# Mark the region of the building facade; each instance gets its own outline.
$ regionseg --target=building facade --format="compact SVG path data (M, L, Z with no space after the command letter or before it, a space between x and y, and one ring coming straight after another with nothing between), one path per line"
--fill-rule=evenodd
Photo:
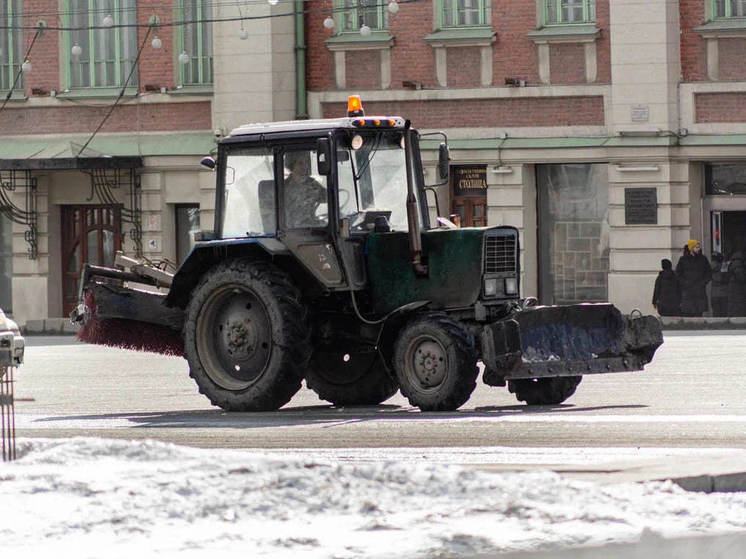
M200 159L215 149L216 138L249 121L287 120L297 115L295 50L297 20L287 3L278 6L187 0L0 0L0 141L0 308L10 311L21 325L31 320L66 316L76 303L81 263L112 265L116 249L169 266L177 264L190 249L195 229L212 229L214 201L213 175L199 166Z
M436 0L388 5L367 0L320 0L307 15L309 112L314 117L342 115L348 94L361 94L367 114L401 114L422 132L443 131L448 135L452 160L451 184L440 187L440 203L467 224L512 225L521 229L522 241L523 296L536 296L544 303L610 300L626 312L636 308L650 313L653 283L663 257L677 261L688 238L701 240L705 254L736 252L746 241L746 3L742 0L584 0ZM435 151L427 177L435 183Z

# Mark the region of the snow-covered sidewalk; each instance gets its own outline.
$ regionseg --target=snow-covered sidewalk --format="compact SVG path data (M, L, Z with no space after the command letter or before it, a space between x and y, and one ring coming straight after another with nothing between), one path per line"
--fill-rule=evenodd
M494 474L456 466L413 461L340 462L311 456L285 458L254 451L192 449L151 441L124 441L81 438L68 440L20 440L18 461L0 464L0 545L4 557L153 557L291 557L295 558L471 556L475 554L585 546L638 540L644 532L670 537L746 532L746 493L699 494L686 492L671 483L602 485L566 479L550 472Z

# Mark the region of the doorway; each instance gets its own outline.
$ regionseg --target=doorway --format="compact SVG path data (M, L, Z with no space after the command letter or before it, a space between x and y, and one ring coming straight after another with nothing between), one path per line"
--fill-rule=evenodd
M68 316L77 304L79 284L82 265L86 263L94 265L113 266L116 251L121 250L121 214L119 206L105 205L74 205L76 206L61 206L61 223L63 302L63 313Z
M451 166L451 181L451 201L450 214L458 225L464 227L482 227L487 226L487 192L486 165L464 165L460 166Z
M711 234L712 244L711 253L720 253L727 259L733 252L746 249L746 211L711 211Z

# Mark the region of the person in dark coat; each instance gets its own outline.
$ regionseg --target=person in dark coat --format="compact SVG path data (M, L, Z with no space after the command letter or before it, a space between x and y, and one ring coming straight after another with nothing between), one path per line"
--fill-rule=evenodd
M713 253L712 256L711 268L712 272L710 299L713 316L720 317L727 316L728 298L728 287L730 275L728 271L728 263L724 263L721 253Z
M729 281L727 291L727 312L728 316L746 316L746 269L742 250L737 250L730 255L728 266Z
M679 260L676 267L676 274L679 280L681 291L681 315L694 317L701 316L709 308L705 285L711 280L711 269L709 261L701 252L701 244L695 240L690 240L687 244L690 254L684 254Z
M654 307L661 316L676 316L680 315L680 291L678 279L672 268L672 262L666 258L661 261L662 270L659 273L655 281L652 303Z

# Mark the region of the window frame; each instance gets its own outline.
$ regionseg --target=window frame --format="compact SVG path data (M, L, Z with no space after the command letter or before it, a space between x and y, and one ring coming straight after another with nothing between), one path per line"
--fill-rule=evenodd
M373 32L379 31L387 31L389 25L388 11L384 2L373 0L335 0L335 18L337 22L340 33L358 33L360 28L364 23L368 25ZM378 24L375 26L370 26L367 21L360 22L360 13L374 9L377 13L377 18ZM350 27L345 26L346 17L348 13L351 15L353 23ZM366 8L360 6L361 1L369 2L373 5ZM347 6L350 1L354 2L356 6Z
M543 12L543 18L544 26L562 26L583 25L596 24L596 19L595 0L582 0L583 18L581 21L565 21L562 16L563 8L563 3L568 0L554 0L557 4L556 11L556 22L550 18L550 4L552 0L542 0ZM591 13L593 16L591 19Z
M20 71L22 63L23 51L23 34L22 30L9 29L2 29L0 32L0 49L4 50L0 58L0 91L6 92L12 90L24 91L23 76ZM23 2L20 0L0 0L6 6L7 21L6 25L12 26L17 23L22 24L23 20ZM7 87L2 87L3 82L3 78L7 78ZM20 73L16 87L13 87L16 77ZM16 15L16 7L18 12Z
M437 17L438 29L466 29L487 27L491 25L490 21L489 12L491 5L491 0L477 0L478 4L478 10L480 22L476 24L458 24L446 25L446 19L445 15L447 10L446 2L451 1L452 5L450 9L453 21L458 21L458 16L459 12L458 5L458 0L437 0Z
M712 20L722 21L726 20L746 20L746 2L741 0L742 6L744 13L743 15L732 15L731 11L732 9L730 0L724 0L723 4L725 15L718 15L718 0L710 0L710 7L712 16Z
M196 53L190 53L186 48L186 25L178 25L175 31L174 65L177 85L181 87L191 88L202 87L212 87L214 82L214 53L211 45L205 45L205 35L209 36L210 40L213 40L212 22L203 22L196 24L190 24L195 27L196 43ZM176 11L176 21L185 21L185 4L192 3L195 11L195 20L210 19L211 14L205 14L205 10L210 10L209 6L205 6L202 0L178 0L174 3ZM188 79L191 73L189 70L195 60L198 61L197 68L197 78ZM179 57L182 52L186 52L189 57L189 62L185 64L180 64ZM210 76L204 76L205 72ZM207 26L211 29L206 31Z
M95 33L101 29L101 21L96 21L95 17L102 18L101 10L95 5L96 0L86 0L87 8L89 53L88 60L88 75L89 85L73 85L73 65L76 61L72 55L71 50L74 43L72 30L65 33L65 41L66 45L64 59L65 82L67 90L77 92L108 92L121 89L124 85L130 71L132 76L127 84L128 89L137 87L138 81L138 71L132 71L131 65L128 72L123 71L123 64L129 60L122 57L122 46L127 29L133 29L130 48L133 56L129 62L134 65L138 48L138 38L137 27L122 27L122 11L129 8L121 4L130 1L134 12L132 24L137 22L137 0L112 0L114 4L111 14L114 20L114 25L108 31L114 33L114 52L113 62L116 69L115 74L119 74L114 83L96 84L96 64L101 60L96 58L96 44ZM65 4L67 11L64 17L66 25L73 27L72 15L73 9L71 0L67 0Z

